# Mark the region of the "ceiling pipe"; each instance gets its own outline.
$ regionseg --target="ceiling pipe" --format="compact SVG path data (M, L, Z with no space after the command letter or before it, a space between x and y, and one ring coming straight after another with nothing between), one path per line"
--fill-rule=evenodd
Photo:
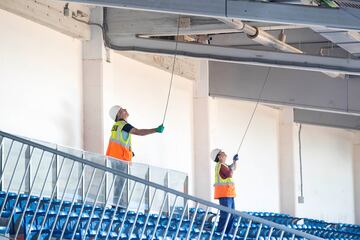
M248 37L262 45L278 49L279 50L286 52L295 53L303 53L302 51L286 43L279 40L270 34L256 27L254 27L242 22L241 20L233 19L218 19L221 21L237 30L242 31L246 33Z
M242 31L247 34L248 37L258 43L265 46L274 48L280 50L284 52L294 53L298 53L302 54L304 52L300 50L276 38L270 34L256 27L254 27L242 22L241 20L235 19L221 19L221 18L217 20L219 20L223 22L229 26L240 31ZM322 72L325 74L333 78L340 77L344 77L345 75L344 74L328 72ZM285 36L283 36L284 40Z

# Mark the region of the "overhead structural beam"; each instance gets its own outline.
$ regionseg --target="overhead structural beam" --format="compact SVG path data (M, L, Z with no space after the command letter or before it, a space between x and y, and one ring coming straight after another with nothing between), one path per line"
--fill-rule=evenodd
M65 0L68 2L73 2L84 3L109 7L159 12L188 15L203 16L217 18L235 18L243 20L252 21L269 22L285 24L294 24L310 26L320 26L337 29L348 30L360 30L360 19L356 17L360 11L359 9L349 8L325 8L309 6L289 4L271 3L265 3L257 1L233 0L141 0Z
M79 10L89 16L89 10L87 7L81 6L78 4L70 4L69 8L70 16L65 16L64 17L63 10L65 3L53 1L41 0L0 0L0 9L7 11L48 27L72 37L77 38L84 40L90 40L90 28L87 24L76 21L71 17L71 11L77 12ZM88 19L83 19L86 21Z
M360 116L343 114L330 112L326 112L316 111L301 109L294 109L294 122L306 124L317 125L331 127L340 128L345 129L360 130Z
M198 44L178 42L176 54L189 57L210 59L225 62L244 63L252 65L269 66L292 69L298 69L310 71L323 71L348 74L356 75L360 75L360 60L339 58L314 56L309 55L278 52L274 52L254 50L244 49ZM116 36L109 35L107 41L107 45L113 49L123 51L129 50L167 54L171 55L175 54L175 42L171 41L138 38L134 37Z
M360 114L360 77L344 78L331 78L321 73L275 68L270 68L255 66L214 62L209 62L209 92L211 96L215 96L239 99L257 102L258 101L279 105L285 105L315 110L329 111L350 114ZM262 86L266 80L265 87Z

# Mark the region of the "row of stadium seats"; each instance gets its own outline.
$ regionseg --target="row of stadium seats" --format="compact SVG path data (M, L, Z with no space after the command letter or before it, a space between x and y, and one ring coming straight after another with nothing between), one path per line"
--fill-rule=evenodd
M207 213L202 209L189 208L189 214L182 219L184 209L180 207L176 208L170 222L169 217L165 215L138 213L131 211L127 212L123 209L105 208L79 202L62 201L45 197L41 199L37 196L31 196L27 194L21 194L0 192L0 206L2 210L1 217L8 220L7 224L0 227L2 234L14 235L19 226L24 237L36 238L41 232L40 239L47 239L51 236L59 239L63 233L63 238L71 238L75 231L74 239L93 238L97 237L101 239L150 239L154 234L154 239L164 239L164 235L169 239L185 239L189 233L190 239L196 239L200 234L200 230L204 220L204 228L201 234L201 239L209 239L216 220L214 213ZM330 224L323 221L313 220L305 221L305 224L296 224L300 219L285 214L267 213L258 213L254 212L249 214L282 224L294 229L300 230L327 239L360 239L360 226L345 224ZM249 220L241 219L235 239L243 239L245 235L250 239L255 239L258 235L260 240L266 239L271 230L268 226L252 223L248 232ZM273 230L271 240L281 239L281 231ZM221 233L214 233L212 240L221 239ZM287 240L291 239L291 234L285 234L282 239ZM232 239L234 235L230 234L222 239ZM235 218L233 229L237 228L237 222ZM8 230L5 225L10 226ZM322 225L318 223L327 223Z

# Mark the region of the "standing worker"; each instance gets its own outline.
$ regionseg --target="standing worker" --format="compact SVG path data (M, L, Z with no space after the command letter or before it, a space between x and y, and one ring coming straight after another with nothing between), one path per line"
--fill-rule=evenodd
M115 121L112 128L109 143L106 154L107 156L126 161L131 162L134 153L132 152L131 139L132 134L136 135L143 136L155 133L161 133L165 130L163 124L162 124L156 128L150 129L137 129L127 122L127 118L129 117L127 110L117 105L115 105L110 109L109 114L111 118ZM127 189L128 183L124 185L126 179L118 176L115 181L115 185L113 199L113 203L122 207L128 207L128 193ZM130 172L128 170L129 166L123 162L119 161L111 161L112 168L117 170L128 174ZM123 193L121 193L121 189L123 189Z
M165 130L163 124L162 124L156 128L150 129L137 129L127 122L127 118L129 117L127 110L117 105L115 105L110 109L109 114L110 116L115 122L112 128L109 143L106 154L108 156L127 161L131 161L133 156L132 148L131 143L131 134L143 136L155 133L161 133Z
M233 209L235 209L234 199L236 195L235 191L235 187L232 176L233 176L233 172L236 168L236 163L238 159L238 153L233 158L233 162L230 166L225 164L227 156L221 149L214 149L211 153L211 159L216 162L215 171L214 196L215 199L219 199L220 205ZM216 232L222 232L226 224L227 219L228 215L226 211L220 211L220 217L217 228L216 227ZM229 218L228 224L225 233L228 234L232 227L234 219L233 214Z

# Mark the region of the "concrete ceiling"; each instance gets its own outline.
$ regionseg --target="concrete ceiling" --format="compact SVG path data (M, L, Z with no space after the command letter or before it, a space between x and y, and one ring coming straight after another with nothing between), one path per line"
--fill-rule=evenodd
M193 58L204 58L212 60L233 62L275 67L360 75L360 62L358 58L360 50L360 35L356 31L360 21L354 14L359 14L359 10L355 8L340 8L336 9L288 4L251 2L228 0L201 0L196 2L187 0L166 0L166 4L158 5L162 0L147 1L143 0L130 1L124 0L113 1L107 0L74 0L66 1L44 0L4 0L0 2L0 7L55 29L71 36L86 40L90 38L90 28L88 24L92 8L96 5L113 7L105 9L106 41L110 47L116 50L133 50L146 52L172 55L176 53L181 56ZM302 54L285 53L268 46L263 46L249 38L245 33L234 28L217 19L225 12L225 17L237 17L234 9L238 9L242 20L252 20L244 22L266 32L275 38L279 37L281 32L286 35L285 43L301 50ZM261 7L269 13L260 15L260 9L256 10L255 6ZM66 16L64 7L69 2L70 13ZM176 45L173 36L177 35L178 25L179 31ZM349 29L356 29L350 34L346 34ZM181 17L173 13L182 13ZM313 25L322 26L314 29ZM276 15L285 10L281 16ZM254 13L253 17L250 16L250 11ZM79 4L87 3L95 5Z

